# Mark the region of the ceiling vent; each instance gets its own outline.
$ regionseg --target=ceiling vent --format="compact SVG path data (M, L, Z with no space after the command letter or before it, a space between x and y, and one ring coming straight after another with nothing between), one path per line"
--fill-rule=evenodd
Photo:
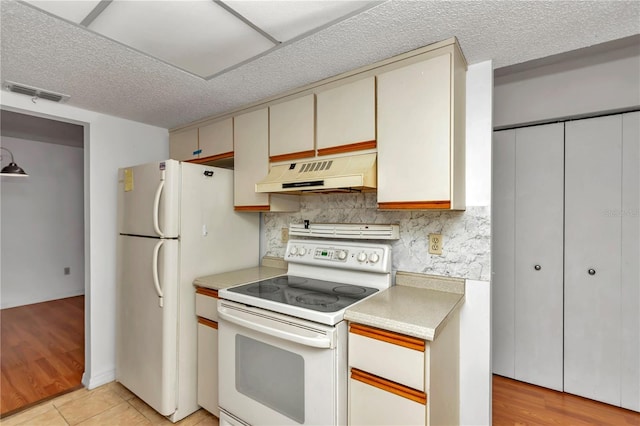
M66 102L70 97L69 95L61 94L30 86L9 81L4 81L3 87L8 91L25 95L32 97L34 101L38 99L42 99L49 100L55 102Z

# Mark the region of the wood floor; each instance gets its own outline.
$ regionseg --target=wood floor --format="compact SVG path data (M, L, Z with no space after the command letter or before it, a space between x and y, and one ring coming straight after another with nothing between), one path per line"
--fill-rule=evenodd
M493 400L492 405L493 425L497 426L508 425L528 426L533 425L569 425L573 426L590 425L640 426L640 413L639 413L572 395L543 388L494 375L493 380Z
M69 298L0 310L0 417L4 417L33 404L80 387L82 374L84 370L84 295Z

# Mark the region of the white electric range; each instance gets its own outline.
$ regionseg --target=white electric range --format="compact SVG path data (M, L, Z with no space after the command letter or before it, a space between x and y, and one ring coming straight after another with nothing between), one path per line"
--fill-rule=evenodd
M219 322L219 381L221 425L330 425L347 424L347 328L343 313L348 307L391 286L391 247L387 244L318 240L289 240L284 258L288 263L287 275L220 290L218 306Z

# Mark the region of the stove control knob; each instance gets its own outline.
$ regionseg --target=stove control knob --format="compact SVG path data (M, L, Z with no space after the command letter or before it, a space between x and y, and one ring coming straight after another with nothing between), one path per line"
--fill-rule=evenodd
M358 254L357 259L358 262L362 262L366 261L367 257L366 253L362 252Z
M374 264L378 262L380 258L378 254L377 253L373 253L369 255L369 261Z
M337 251L336 255L339 261L340 260L345 260L347 257L347 252L343 250L338 250L340 251Z
M302 247L301 247L298 253L299 256L303 256L305 255L307 251L306 248Z
M290 255L296 255L298 252L298 248L296 246L292 246L290 250Z

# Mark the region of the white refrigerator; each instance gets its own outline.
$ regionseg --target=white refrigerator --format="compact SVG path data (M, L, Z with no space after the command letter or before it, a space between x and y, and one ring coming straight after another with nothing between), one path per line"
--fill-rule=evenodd
M195 292L193 281L196 277L255 266L259 264L259 217L257 213L235 213L233 199L233 171L171 160L119 169L117 281L116 380L161 414L176 422L197 410L197 319L195 313Z

